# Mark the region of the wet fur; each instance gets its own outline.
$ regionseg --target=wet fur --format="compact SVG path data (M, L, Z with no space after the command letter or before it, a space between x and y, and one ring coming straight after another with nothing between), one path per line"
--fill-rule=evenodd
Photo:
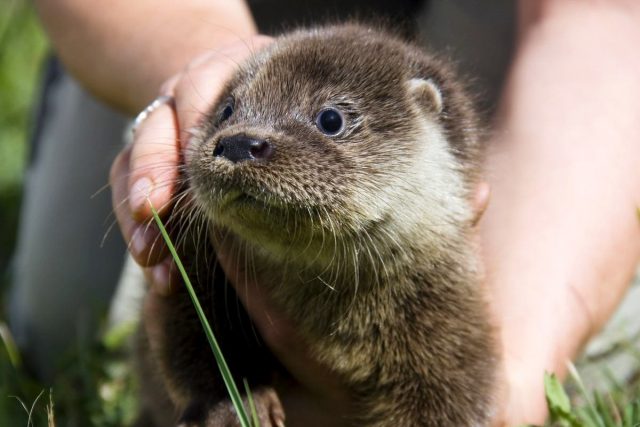
M490 417L496 360L485 302L482 297L471 238L473 214L469 202L479 174L480 155L479 129L470 99L446 63L393 36L357 24L300 31L285 35L242 67L205 120L185 159L189 198L186 224L198 230L198 241L213 225L242 246L251 256L251 270L257 279L263 278L273 298L311 344L310 354L337 376L353 400L352 426L486 426ZM170 412L147 399L146 409L157 425L174 425L168 411L195 425L234 425L215 417L226 394L203 333L185 292L163 304L160 315L164 325L157 352L147 351L144 328L139 339L141 359L149 368L144 382L164 390L156 401L172 401ZM248 377L254 386L268 385L281 369L262 344L242 333L252 327L235 325L238 316L224 316L239 304L212 259L207 265L200 255L197 286L236 378ZM232 162L211 156L219 139L239 133L270 140L276 148L269 161ZM317 130L313 118L327 105L342 109L348 123L343 135L328 137ZM220 113L229 97L235 100L234 114L221 124Z

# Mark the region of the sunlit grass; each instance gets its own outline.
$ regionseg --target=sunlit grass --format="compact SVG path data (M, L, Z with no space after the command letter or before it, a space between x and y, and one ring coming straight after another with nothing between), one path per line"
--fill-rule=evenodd
M552 374L545 374L545 391L550 414L549 425L563 427L640 427L640 396L636 394L640 390L636 390L635 396L631 400L613 392L590 392L584 384L579 374L573 365L569 365L570 381L577 389L572 402L559 380Z

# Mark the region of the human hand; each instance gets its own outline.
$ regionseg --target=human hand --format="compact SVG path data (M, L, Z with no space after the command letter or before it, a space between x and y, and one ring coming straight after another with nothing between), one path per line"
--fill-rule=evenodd
M122 151L113 163L110 176L113 206L122 233L136 262L143 267L148 282L154 291L165 295L171 293L177 281L174 271L171 267L172 261L158 229L153 222L150 203L158 210L161 216L166 216L174 205L182 156L189 143L190 132L217 99L225 83L244 60L271 42L269 37L257 35L247 39L238 41L196 58L181 72L167 80L159 94L171 97L172 102L159 105L135 130L133 143Z

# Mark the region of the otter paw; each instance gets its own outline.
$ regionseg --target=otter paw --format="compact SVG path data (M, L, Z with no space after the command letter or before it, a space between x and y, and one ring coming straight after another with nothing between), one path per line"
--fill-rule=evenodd
M177 427L241 427L240 421L231 400L225 400L218 403L214 406L207 409L203 404L193 404L184 412ZM285 416L283 408L279 399L276 393L272 388L266 387L262 387L252 391L252 397L255 408L256 415L259 427L284 427ZM247 398L243 398L243 403L248 412L248 415L251 419L252 415L249 411L250 406Z

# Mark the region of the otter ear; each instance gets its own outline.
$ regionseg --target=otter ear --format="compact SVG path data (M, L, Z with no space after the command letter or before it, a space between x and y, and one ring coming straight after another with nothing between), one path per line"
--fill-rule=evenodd
M429 112L436 114L441 114L443 107L443 103L442 94L440 90L432 79L413 78L408 81L409 92L419 106Z

